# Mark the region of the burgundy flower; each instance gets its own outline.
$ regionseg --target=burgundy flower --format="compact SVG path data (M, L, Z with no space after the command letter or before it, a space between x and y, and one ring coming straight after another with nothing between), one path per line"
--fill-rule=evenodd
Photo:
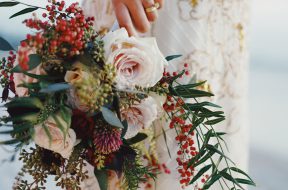
M77 139L81 139L85 140L90 139L93 137L93 132L95 125L95 123L92 117L88 117L87 114L78 110L73 110L72 121L71 126L74 130L76 133Z
M97 128L96 129L94 133L93 144L94 142L95 148L97 153L104 154L109 154L118 150L122 144L121 135L121 131L115 128L114 128L107 126L106 127L102 126Z

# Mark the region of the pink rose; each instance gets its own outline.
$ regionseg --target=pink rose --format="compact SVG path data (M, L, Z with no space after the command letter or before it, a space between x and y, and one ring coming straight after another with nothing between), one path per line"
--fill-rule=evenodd
M116 82L119 89L131 88L131 86L151 87L155 85L163 76L164 68L168 64L166 60L160 51L157 45L155 38L143 38L129 37L127 31L123 28L109 33L103 38L104 42L104 45L106 61L106 64L113 64L116 68Z
M36 144L41 147L52 151L58 153L64 158L68 159L70 156L76 143L76 135L73 129L70 129L70 128L69 124L65 121L64 121L62 117L57 115L56 117L57 119L61 124L67 132L67 134L64 134L53 117L51 116L44 122L35 126L34 127L35 132L34 137L35 144ZM47 129L50 132L51 138L50 140L49 137L45 129L44 128L45 125Z
M128 126L127 131L125 137L126 139L134 137L138 133L142 130L147 128L151 126L153 121L157 119L158 111L158 106L156 102L152 97L147 97L149 98L143 99L141 103L134 105L128 108L124 109L121 110L121 116L123 120L127 120L128 124Z

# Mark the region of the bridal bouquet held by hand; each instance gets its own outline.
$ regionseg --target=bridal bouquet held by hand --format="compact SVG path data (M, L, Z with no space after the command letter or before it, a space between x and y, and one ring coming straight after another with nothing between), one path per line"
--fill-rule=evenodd
M9 57L0 60L1 84L3 88L2 96L7 112L0 120L0 134L11 134L11 140L2 140L0 144L13 146L23 164L13 188L17 190L31 190L46 189L47 176L54 176L55 185L63 189L84 189L88 180L95 179L97 185L94 190L120 189L135 190L139 188L152 189L159 173L171 174L169 168L159 161L156 149L156 139L160 138L167 139L166 131L173 130L177 134L175 140L178 144L177 158L179 177L179 182L183 188L190 186L197 190L208 189L215 183L220 183L223 189L239 190L244 189L243 184L255 185L253 181L246 173L234 166L232 161L223 154L225 143L221 137L226 134L215 130L213 126L225 119L220 106L207 102L202 102L197 98L214 96L213 94L202 90L205 82L192 81L185 86L177 82L188 74L185 64L182 72L170 71L171 61L180 55L164 57L158 48L154 38L144 38L130 37L125 29L119 29L103 35L96 32L93 28L94 17L85 17L77 2L66 6L64 1L51 0L45 8L25 4L27 8L14 14L11 18L40 9L45 10L40 20L33 12L33 18L24 20L24 24L34 32L28 35L15 52L12 48ZM0 7L12 7L22 3L16 1L0 2ZM165 152L169 155L177 153L170 151L167 143ZM244 178L233 178L235 173L241 174ZM223 161L225 168L218 168ZM117 179L114 185L112 179Z

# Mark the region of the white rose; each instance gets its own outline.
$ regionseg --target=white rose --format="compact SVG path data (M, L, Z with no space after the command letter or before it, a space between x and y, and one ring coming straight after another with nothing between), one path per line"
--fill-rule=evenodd
M35 144L36 144L41 147L52 151L58 153L64 158L68 159L73 151L74 145L76 145L76 135L73 129L70 129L67 122L64 121L61 116L56 115L57 119L61 124L67 132L66 137L65 135L57 125L57 123L51 115L44 123L34 126L35 134L34 133L34 138ZM50 139L43 126L45 125L46 126L51 135L51 139Z
M142 130L147 128L151 126L153 121L157 119L158 109L157 111L158 106L156 102L152 97L147 97L149 98L144 99L141 103L134 105L128 108L124 109L121 110L121 115L122 119L127 121L128 122L128 126L127 131L124 138L128 139L133 137Z
M104 42L105 55L107 64L111 64L115 65L117 77L116 76L117 88L122 89L128 88L135 85L143 87L150 87L155 85L163 76L164 68L168 63L165 58L160 51L157 45L155 38L143 38L129 37L127 31L123 28L109 33L103 38Z

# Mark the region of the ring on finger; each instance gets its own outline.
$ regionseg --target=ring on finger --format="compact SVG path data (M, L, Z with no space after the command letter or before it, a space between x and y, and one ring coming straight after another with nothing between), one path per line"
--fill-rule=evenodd
M160 4L159 3L155 3L154 5L150 7L145 9L146 12L149 13L156 11L160 8Z

